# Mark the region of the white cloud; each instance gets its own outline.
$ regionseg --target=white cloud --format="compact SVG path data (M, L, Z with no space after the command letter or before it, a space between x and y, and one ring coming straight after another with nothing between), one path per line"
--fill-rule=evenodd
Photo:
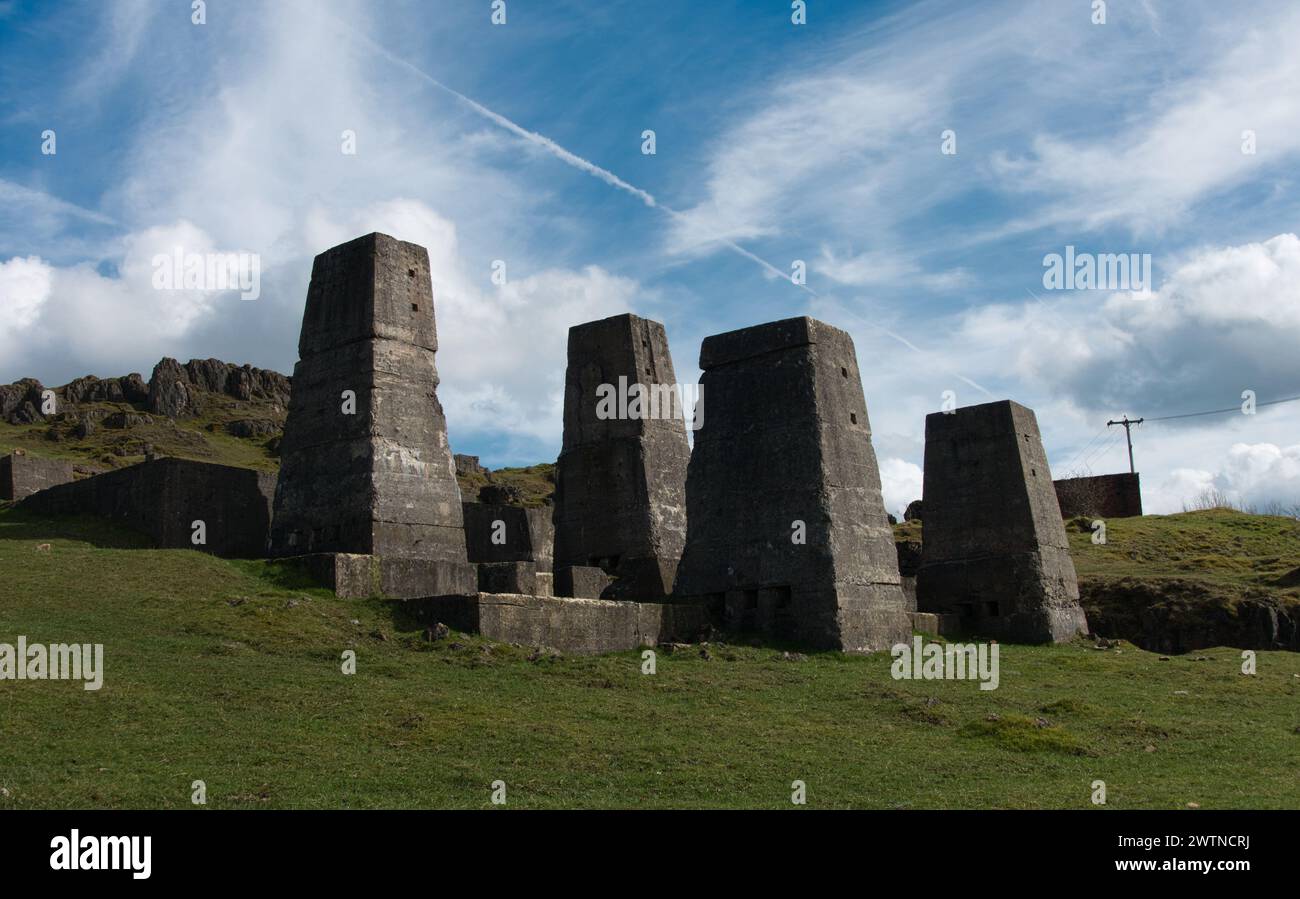
M995 347L1025 383L1068 397L1086 408L1138 411L1149 416L1224 407L1239 401L1241 390L1253 389L1261 401L1300 392L1300 358L1293 349L1300 341L1300 238L1284 233L1263 242L1203 250L1179 264L1155 292L1101 294L1080 291L1061 299L986 306L964 316L958 339Z
M1300 152L1300 105L1290 101L1300 81L1300 12L1291 4L1261 4L1251 12L1251 27L1226 31L1206 23L1202 37L1207 43L1204 68L1169 80L1145 97L1141 109L1101 137L1073 139L1040 132L1033 141L1032 152L1021 158L999 152L996 167L1006 186L1045 194L1052 198L1047 208L1030 219L1034 227L1052 223L1095 229L1115 222L1139 233L1158 232L1183 216L1191 205L1212 194L1250 180ZM1256 133L1256 154L1242 153L1244 130Z
M742 241L778 234L800 198L820 200L825 197L828 174L833 180L832 188L845 191L840 201L866 202L885 178L891 147L932 119L934 102L926 88L852 77L836 73L800 78L777 87L761 109L719 137L709 164L705 198L682 213L669 237L668 250L675 253L695 253L717 248L719 239ZM855 185L847 188L840 179L846 162L861 165Z
M1212 471L1195 468L1179 468L1157 483L1143 486L1147 512L1171 512L1194 507L1206 495L1222 496L1239 507L1266 512L1275 509L1300 509L1300 445L1281 446L1271 443L1234 443L1216 463Z
M0 262L0 308L4 313L0 323L0 339L9 339L17 336L35 322L43 305L49 298L51 277L50 268L36 256L15 257L6 262Z
M890 457L881 459L879 465L880 469L882 493L886 510L898 519L902 520L904 510L909 503L922 497L923 472L920 466L900 458Z

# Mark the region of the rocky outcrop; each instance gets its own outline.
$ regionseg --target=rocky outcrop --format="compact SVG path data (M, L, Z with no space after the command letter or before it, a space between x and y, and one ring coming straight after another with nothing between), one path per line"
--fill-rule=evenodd
M26 378L12 384L0 386L0 419L12 424L31 424L43 419L40 409L43 385L35 379Z
M281 407L288 407L290 379L278 373L245 365L239 366L214 359L192 360L184 365L171 358L163 358L155 368L149 384L148 410L152 413L173 418L192 416L202 413L204 393L226 395L242 401L269 400Z
M116 412L105 417L102 422L103 427L110 429L129 429L148 425L154 423L151 415L125 412Z
M904 521L921 521L923 513L923 505L921 500L914 500L905 508L904 517Z
M183 365L174 359L164 358L155 367L148 383L137 373L111 378L86 375L53 390L57 398L56 416L85 404L104 403L131 405L153 414L173 418L197 415L203 410L205 394L217 394L248 402L265 402L273 405L278 414L288 405L290 378L277 372L224 362L215 359L193 360ZM26 378L0 387L0 421L18 425L38 423L52 417L42 413L43 384L35 379Z
M89 375L74 380L56 391L63 403L73 405L88 403L103 402L136 404L146 402L148 397L148 386L137 372L123 377L102 379Z
M270 436L281 433L281 425L277 422L265 419L241 419L225 423L224 430L232 436L242 438L253 438Z

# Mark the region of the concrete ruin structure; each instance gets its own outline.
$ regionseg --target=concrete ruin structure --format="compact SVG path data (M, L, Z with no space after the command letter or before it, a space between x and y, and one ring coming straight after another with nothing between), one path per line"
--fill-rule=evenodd
M439 382L435 361L437 339L428 256L426 249L376 232L330 249L314 259L281 449L281 468L276 490L270 549L275 556L328 552L369 554L381 557L467 563L461 503L443 411L435 392Z
M494 593L535 593L539 595L551 595L553 590L552 560L554 533L551 507L526 508L521 506L496 503L466 502L462 504L469 562L479 565L479 591Z
M1008 400L927 415L923 490L924 526L917 592L920 612L957 615L962 630L1021 643L1064 642L1088 631L1061 514L1033 410Z
M804 316L707 337L699 352L705 413L696 434L686 482L688 531L675 585L675 600L710 606L727 627L757 631L812 647L860 653L885 649L910 637L911 623L902 591L894 542L882 499L879 474L853 342L848 333Z
M579 656L629 650L655 645L696 642L705 639L711 625L703 606L528 595L501 595L481 592L476 596L452 596L421 599L409 603L415 618L430 625L441 622L459 630L476 633L497 642L537 646Z
M20 450L0 458L0 500L19 501L39 491L56 485L71 482L74 478L74 466L71 461L33 457Z
M1138 473L1122 473L1107 475L1054 480L1054 487L1063 518L1069 519L1078 516L1087 516L1105 519L1134 517L1143 515L1140 487L1140 477Z
M380 593L397 598L474 593L478 574L468 562L461 501L443 411L436 394L439 380L435 364L437 339L428 256L425 248L374 232L317 255L308 292L281 451L281 468L276 488L269 549L272 556L316 555L371 556L372 577L353 577L367 565L353 558L329 558L309 563L309 570L325 570L333 581L361 587L377 583Z
M614 579L603 591L606 598L655 599L669 595L686 533L684 482L690 452L665 330L660 323L626 314L571 327L569 334L564 406L563 446L558 460L554 506L554 564L559 585L561 569L573 566L600 568ZM640 394L642 403L622 402ZM614 393L613 416L608 400Z
M41 515L86 515L104 518L148 536L159 548L194 549L225 557L256 558L264 556L271 517L271 503L276 475L243 468L164 457L79 480L52 486L34 493L22 502L22 509ZM196 522L201 522L203 542L195 543Z

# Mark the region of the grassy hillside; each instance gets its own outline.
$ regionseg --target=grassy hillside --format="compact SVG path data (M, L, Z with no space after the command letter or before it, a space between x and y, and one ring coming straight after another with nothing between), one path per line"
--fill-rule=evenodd
M203 416L176 420L161 416L149 416L140 409L126 403L83 403L76 406L76 414L109 417L118 412L139 417L128 427L121 428L99 425L89 434L78 436L76 417L69 413L51 421L17 425L0 421L0 456L20 447L32 455L71 460L97 470L107 470L144 461L146 444L159 455L272 471L278 469L279 461L273 451L273 437L237 438L226 433L225 424L236 420L266 419L280 426L283 422L283 412L273 415L262 405L213 394L207 394L208 399Z
M1108 520L1105 545L1094 544L1089 520L1080 518L1067 522L1072 554L1080 578L1185 578L1190 576L1225 587L1265 589L1300 599L1300 522L1293 518L1248 514L1228 509L1213 509L1170 515Z
M45 522L0 510L0 569L6 573L0 607L0 640L104 643L106 684L96 693L69 682L1 682L0 807L188 807L193 779L206 781L209 807L488 807L491 781L505 780L509 807L788 807L792 779L804 780L811 807L1088 807L1091 781L1106 780L1109 808L1300 807L1300 654L1263 652L1254 677L1241 675L1239 652L1221 648L1164 660L1126 644L1101 652L1087 642L1055 647L1002 646L1000 689L982 693L973 682L894 681L888 655L784 657L775 649L719 645L658 655L658 673L642 676L637 652L594 658L558 657L456 634L432 643L405 617L400 603L342 600L295 583L275 565L145 548L135 538L94 521ZM357 652L357 674L340 673L340 654L348 648Z

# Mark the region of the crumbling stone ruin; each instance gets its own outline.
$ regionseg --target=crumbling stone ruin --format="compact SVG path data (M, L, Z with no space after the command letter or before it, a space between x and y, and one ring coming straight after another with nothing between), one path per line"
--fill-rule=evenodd
M276 476L249 469L169 458L150 461L40 490L23 501L21 508L42 515L90 515L109 519L150 537L159 548L194 549L225 557L254 558L264 556ZM195 542L195 522L201 522L203 542Z
M0 500L16 501L53 486L72 481L74 477L74 465L71 461L34 457L22 452L17 452L0 458Z
M907 639L912 629L900 585L897 557L880 490L880 480L853 343L849 334L806 316L707 337L699 353L705 409L702 428L697 431L687 477L687 538L676 581L676 600L704 602L722 612L726 626L754 630L814 647L856 652L882 650Z
M918 574L918 602L921 612L958 615L963 629L1017 642L1063 642L1088 631L1062 519L1035 416L1030 409L1008 400L930 414L926 420L923 496L925 518L921 567Z
M1133 517L1143 515L1140 487L1140 477L1138 473L1121 473L1109 475L1063 479L1054 481L1054 486L1063 518L1069 519L1078 516L1090 516L1103 519Z
M615 579L602 591L606 598L655 599L669 595L686 532L684 481L690 452L685 431L685 422L676 393L676 378L663 324L626 314L571 327L569 332L564 411L563 447L558 461L554 501L555 561L558 590L560 569L572 566L598 568ZM641 393L640 415L631 414L637 408L628 402L626 416L618 408L611 418L599 400L612 390L622 399ZM648 407L653 394L657 416Z
M436 394L439 381L435 365L437 342L428 255L424 248L375 232L317 255L308 292L281 451L282 463L275 498L270 550L276 556L326 552L371 554L379 557L467 564L461 500L447 438L445 418Z

